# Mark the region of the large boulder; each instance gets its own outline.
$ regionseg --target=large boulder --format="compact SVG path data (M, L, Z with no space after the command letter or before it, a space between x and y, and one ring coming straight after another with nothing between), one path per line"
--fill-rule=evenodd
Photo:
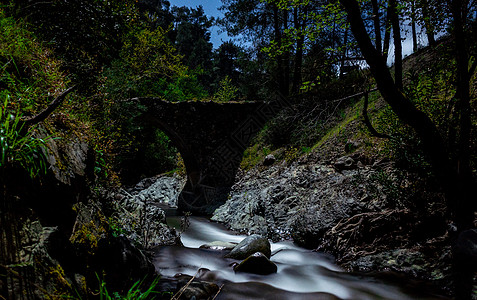
M386 201L382 193L370 198L370 191L365 183L376 171L369 166L365 166L361 169L345 170L339 172L331 166L318 164L311 162L304 164L294 163L290 165L275 164L265 169L252 169L241 177L232 188L229 200L214 212L212 220L224 223L231 229L252 234L259 234L273 240L279 240L292 238L300 245L309 248L316 248L323 234L337 224L340 220L366 211L381 210ZM372 188L381 189L378 184Z
M185 183L185 179L177 175L171 176L159 176L150 178L146 178L142 180L132 188L128 189L128 193L137 198L141 201L146 202L150 202L164 204L168 204L169 206L176 207L178 199L180 192L183 187Z
M271 247L268 239L262 236L257 234L253 234L243 240L228 254L224 257L236 259L244 259L257 252L262 252L268 259L271 255Z
M169 205L175 206L182 186L182 179L178 177L161 176L143 180L128 191L123 190L111 196L114 200L109 202L114 203L113 211L114 218L111 219L113 227L118 234L123 234L145 249L150 249L160 245L168 245L180 243L179 235L174 229L167 226L165 214L163 208Z
M239 264L234 267L234 272L243 272L264 275L272 274L277 272L277 266L271 261L261 252L256 252L248 257L243 261Z

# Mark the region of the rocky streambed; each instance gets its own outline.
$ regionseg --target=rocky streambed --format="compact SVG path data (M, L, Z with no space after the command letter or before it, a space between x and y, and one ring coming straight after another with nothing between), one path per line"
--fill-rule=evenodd
M424 272L430 269L425 255L415 249L397 248L358 257L342 267L335 264L333 256L301 247L293 243L292 238L313 249L318 245L325 243L326 234L342 222L357 215L378 213L387 199L371 200L364 181L375 172L372 166L360 166L354 162L355 166L349 166L341 170L332 166L297 163L293 165L280 164L245 174L233 188L229 201L217 210L212 219L225 225L194 217L177 217L166 220L176 229L167 229L164 208L168 205L174 206L183 181L178 177L160 177L146 180L131 188L115 195L125 212L118 217L124 221L122 226L128 237L148 249L157 272L163 277L160 283L161 289L176 292L182 289L184 299L215 297L221 299L439 299L433 292L426 292L427 286L431 291L433 287L421 281L415 282L389 270L405 271L414 276L416 270ZM232 249L249 234L257 234L274 241L270 247L270 252L263 250L252 251L243 257L234 257ZM345 268L354 264L357 271L389 271L384 273L348 273ZM255 254L257 259L241 270L238 266ZM145 216L147 220L141 228L127 228L128 224L142 224L139 220ZM148 229L148 237L143 237L144 228ZM403 286L420 286L403 290ZM243 235L229 231L230 227ZM264 258L255 252L264 252ZM395 216L390 212L388 218Z
M334 263L332 256L298 247L289 240L270 244L267 239L258 235L247 236L234 234L218 224L202 218L191 217L189 228L180 235L183 246L158 246L153 252L153 262L158 273L167 278L178 281L183 280L184 289L182 291L185 299L205 299L209 298L220 299L384 299L442 299L426 291L424 286L412 285L412 281L407 281L407 286L402 285L402 278L394 274L376 274L372 275L348 273ZM189 285L185 284L186 278L190 281Z
M342 267L350 271L382 271L389 270L405 273L414 277L449 285L450 246L446 245L446 230L443 215L442 202L428 203L420 212L416 207L410 209L404 201L407 195L399 194L404 186L411 186L410 180L394 177L392 163L385 160L371 159L360 154L342 157L326 162L321 162L312 154L292 163L276 162L269 166L258 166L241 176L232 188L228 201L216 210L211 219L224 224L230 229L249 234L258 233L275 241L292 240L299 245L309 249L317 249L334 255Z

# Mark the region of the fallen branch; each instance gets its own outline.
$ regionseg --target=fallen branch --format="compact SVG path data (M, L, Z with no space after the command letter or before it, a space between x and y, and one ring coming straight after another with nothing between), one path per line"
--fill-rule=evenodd
M24 129L26 129L45 120L63 101L67 95L75 89L75 86L73 86L64 91L52 101L48 107L34 117L23 119L21 121Z
M224 286L224 284L222 284L216 294L212 300L215 300L221 291Z
M195 275L191 277L191 278L187 283L187 284L180 289L171 299L172 300L179 300L182 295L196 277L198 273L198 270Z

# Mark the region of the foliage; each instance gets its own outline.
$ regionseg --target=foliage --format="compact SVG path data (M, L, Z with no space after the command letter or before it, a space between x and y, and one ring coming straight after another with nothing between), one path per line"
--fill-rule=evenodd
M108 220L109 228L112 236L116 238L117 237L121 235L126 233L125 229L123 228L117 219L117 218L110 217Z
M263 161L266 156L272 152L268 146L264 146L259 142L261 141L256 141L253 145L245 150L243 156L240 166L241 169L247 171L249 170Z
M105 281L100 279L98 275L96 275L98 279L99 283L99 289L98 293L101 300L146 300L155 299L156 295L162 295L165 293L161 292L155 291L155 287L156 287L158 283L160 278L158 277L155 278L145 291L143 286L145 279L135 282L128 291L126 295L121 295L116 292L110 293L107 289Z
M208 71L211 69L212 49L212 44L210 41L210 35L209 28L212 26L214 19L210 18L206 15L202 6L198 6L197 8L189 8L184 6L182 7L173 7L171 11L174 17L175 45L182 56L184 64L193 69L200 68Z
M426 63L421 61L420 70L410 69L407 71L405 91L409 98L414 104L419 109L427 114L448 142L456 138L451 136L455 134L452 129L455 125L455 117L451 112L455 103L453 97L456 91L454 86L447 84L453 80L454 65L454 61L446 58L447 49L440 50L440 58ZM429 176L431 171L431 167L428 159L422 149L422 144L415 132L412 128L404 124L388 106L377 114L375 122L377 130L389 134L392 138L386 145L386 151L393 156L399 167L418 173L425 176ZM453 147L449 145L446 147Z
M10 97L9 104L21 110L22 113L35 111L40 107L46 104L49 99L50 95L57 94L60 90L64 90L67 84L61 71L59 61L51 57L51 51L44 48L24 26L12 18L6 16L2 8L0 8L0 98Z
M23 125L21 121L21 115L18 110L15 116L8 111L8 98L7 96L1 108L0 106L0 168L3 171L13 167L19 166L26 170L32 178L42 174L46 173L46 161L43 152L46 144L44 139L33 137L33 132L30 128L26 134L22 133ZM7 175L2 172L2 176Z
M217 92L215 93L214 97L214 101L219 102L228 102L236 99L236 95L238 91L238 87L237 89L232 83L231 80L227 75L219 84L219 88Z
M148 175L154 175L161 171L171 170L176 167L176 163L177 149L173 146L171 141L167 135L162 131L157 129L154 132L151 142L145 145L145 155L147 159L142 167L144 173Z
M124 32L128 30L129 25L135 24L138 19L138 14L134 0L90 1L73 0L69 1L53 1L43 2L39 1L15 0L12 4L11 14L18 18L25 18L30 30L36 33L42 40L46 41L59 57L64 61L64 66L72 75L79 85L81 93L90 93L95 89L88 89L95 85L96 77L103 66L109 64L118 54L121 44L121 38Z
M122 100L135 97L157 97L171 101L183 101L204 98L207 94L198 81L196 72L191 72L181 61L181 57L168 39L168 31L158 27L154 29L137 27L132 29L124 39L124 43L120 53L120 58L114 61L110 67L105 69L101 94L104 98L95 108L95 128L105 137L110 137L111 142L109 152L116 154L112 157L119 169L126 171L131 180L136 179L142 175L152 175L173 169L175 165L175 155L177 151L164 133L158 130L143 128L137 121L143 112L143 108L134 103Z

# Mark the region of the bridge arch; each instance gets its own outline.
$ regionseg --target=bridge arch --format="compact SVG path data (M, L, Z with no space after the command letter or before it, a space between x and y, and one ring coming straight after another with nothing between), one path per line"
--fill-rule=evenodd
M276 113L266 104L255 102L232 102L224 103L191 101L174 103L155 98L134 98L129 101L136 101L147 109L140 117L146 126L153 126L163 131L177 148L183 158L187 174L187 181L179 197L178 205L180 210L187 211L197 214L211 214L219 206L225 202L232 186L244 152L253 136L260 131L268 118Z

